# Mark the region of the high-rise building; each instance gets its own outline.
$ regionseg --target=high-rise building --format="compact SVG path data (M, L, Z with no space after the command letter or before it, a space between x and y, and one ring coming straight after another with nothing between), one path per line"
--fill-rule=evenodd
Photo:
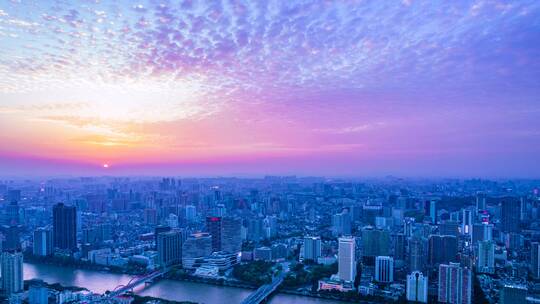
M394 238L394 256L396 260L405 260L406 254L405 250L406 248L405 244L406 242L405 234L399 233L395 235L394 234L393 240Z
M159 264L163 267L166 267L171 265L180 264L182 257L182 234L180 230L173 230L161 233L157 235L157 247Z
M53 245L55 248L71 250L77 248L77 219L76 208L73 206L67 206L62 203L58 203L53 208Z
M320 237L306 237L304 238L303 251L303 260L317 261L317 260L321 255L321 241Z
M450 263L448 264L443 264L439 265L438 290L438 301L442 303L461 304L470 304L472 300L472 275L470 269L460 266L459 263Z
M414 271L411 274L407 275L406 297L408 301L427 303L428 301L428 276L423 276L422 272Z
M272 238L276 236L277 236L278 230L278 224L277 217L275 216L268 216L263 220L264 230L264 234L265 238Z
M392 257L386 256L377 256L375 262L375 279L377 282L384 283L389 283L393 282L394 260Z
M212 238L210 234L206 233L194 233L189 236L185 241L182 247L182 264L184 268L188 269L192 269L196 268L200 266L204 263L204 259L212 254Z
M413 227L415 219L413 218L408 217L404 219L403 223L404 233L407 238L411 237L412 235Z
M386 256L390 255L390 244L391 244L389 232L387 230L377 229L370 226L362 228L362 241L363 257L369 257L373 258L370 265L373 265L374 259L377 256Z
M157 241L158 235L162 233L171 231L171 227L163 225L159 225L161 226L156 226L154 229L154 240L157 247Z
M33 232L33 254L37 256L48 256L53 253L52 230L45 228L39 228Z
M212 248L213 252L217 252L221 251L222 247L221 243L222 239L222 217L210 216L206 218L206 227L212 238Z
M23 281L23 256L21 252L3 252L1 258L1 266L2 288L5 294L9 295L23 291L24 286Z
M157 223L157 210L153 208L148 208L144 210L144 220L145 224L150 225L156 225Z
M108 241L113 239L113 228L111 224L109 223L102 223L97 226L98 239L101 241Z
M473 215L474 213L472 208L464 208L462 212L462 228L461 233L465 235L470 235L472 232L473 219Z
M531 262L530 264L532 276L535 278L540 278L540 243L536 242L532 242L534 243L531 243Z
M196 207L193 205L187 205L185 209L186 213L186 220L189 222L194 222L196 219Z
M437 222L437 201L435 200L431 200L433 201L430 201L429 215L433 224L436 224Z
M98 243L99 241L97 228L85 228L83 229L82 230L82 243L85 244L91 244L93 245Z
M520 201L516 201L508 199L509 200L502 201L501 218L501 228L503 232L520 232L520 223L521 209L521 205Z
M351 234L351 218L349 213L347 212L343 212L338 214L333 215L332 220L332 233L334 236L349 235Z
M425 267L427 247L427 243L425 239L417 237L412 237L409 241L409 267L411 271L422 271Z
M262 240L264 236L263 227L263 220L259 218L253 218L248 220L247 234L247 238L252 241L258 241Z
M19 224L20 210L19 206L17 201L12 201L4 208L6 208L7 224L10 225L15 225Z
M174 229L174 228L178 228L179 224L178 216L176 214L172 213L170 213L167 218L166 220L167 226L168 226Z
M478 243L477 264L477 272L484 273L494 273L494 251L495 249L493 241L481 241Z
M482 193L477 193L476 198L476 206L477 210L481 211L482 210L486 210L487 205L486 202L487 197L486 194Z
M356 272L355 247L355 237L340 237L338 240L338 276L341 280L346 281L353 282L355 278Z
M221 223L221 251L228 253L239 253L241 250L242 240L241 233L242 227L242 223L241 219L235 217L227 216L222 218Z
M48 295L49 291L46 283L40 280L32 280L29 284L28 300L29 304L48 304Z
M216 208L215 209L215 216L222 217L224 217L226 214L226 208L224 204L217 204Z
M517 251L521 249L523 245L524 241L524 236L520 233L514 233L510 232L512 233L506 233L505 236L505 247L509 250L513 251Z
M448 220L439 225L439 235L450 235L454 236L459 237L459 223L455 221L452 221Z
M430 265L435 266L442 263L456 262L458 253L458 241L455 236L441 235L432 235L429 237L428 252L428 261Z
M505 285L501 288L500 293L499 304L526 304L527 302L526 295L527 297L527 289L525 286L513 285Z
M20 231L22 230L22 226L16 225L6 225L2 227L2 231L4 238L2 244L2 249L5 250L11 251L16 250L21 250Z
M380 205L363 205L362 210L362 221L364 224L371 225L375 225L375 220L377 216L381 216L383 213L383 207Z
M472 240L472 244L475 245L480 241L487 241L492 240L493 226L492 224L482 223L474 223L473 226Z

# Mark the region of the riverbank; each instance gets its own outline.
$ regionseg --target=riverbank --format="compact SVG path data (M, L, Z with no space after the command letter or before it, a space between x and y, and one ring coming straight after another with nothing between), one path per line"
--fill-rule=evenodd
M256 286L236 282L199 278L164 278L148 286L141 285L133 291L139 296L148 296L171 301L187 301L199 303L221 303L228 304L239 303L253 292ZM87 289L97 293L103 293L119 285L125 284L131 280L132 276L122 273L112 273L107 271L81 268L70 266L47 263L25 263L24 270L25 279L37 278L50 283L59 283L64 286L83 286ZM282 289L267 301L271 304L285 303L298 304L336 304L343 303L343 301L322 296L319 297Z
M88 291L88 289L82 287L76 286L65 286L58 283L50 283L42 280L36 279L32 279L30 280L25 280L25 285L35 284L39 284L46 287L50 290L61 292L68 291L75 292ZM132 304L137 304L156 303L157 300L161 304L197 304L199 303L188 301L176 301L159 298L148 296L141 296L134 294L129 295L134 298Z
M207 284L221 286L240 288L256 290L259 286L238 281L233 281L222 279L204 278L192 276L176 277L172 277L166 276L165 278L170 280L184 282L189 282ZM277 294L284 294L300 296L313 298L324 299L342 302L347 303L357 303L370 304L377 303L371 301L354 299L350 298L349 299L340 297L338 294L322 293L303 292L297 290L280 287L277 291Z
M101 265L79 260L72 258L51 256L43 257L25 253L24 256L24 261L29 263L51 265L63 267L68 267L78 269L82 269L96 271L101 271L113 273L117 274L136 275L141 275L145 273L145 272L139 269L126 269L118 267Z

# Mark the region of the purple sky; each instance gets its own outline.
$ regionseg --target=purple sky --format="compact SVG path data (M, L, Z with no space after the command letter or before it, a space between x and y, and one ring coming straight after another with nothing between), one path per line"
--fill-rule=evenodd
M37 174L168 174L191 175L236 174L272 174L382 176L387 174L410 176L540 177L540 1L165 1L3 1L0 8L0 175Z

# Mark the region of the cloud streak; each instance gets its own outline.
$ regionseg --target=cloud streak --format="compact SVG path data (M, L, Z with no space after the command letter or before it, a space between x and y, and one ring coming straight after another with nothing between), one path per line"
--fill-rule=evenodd
M159 150L169 159L187 159L200 150L199 143L210 143L208 157L235 154L332 154L349 153L350 159L377 157L381 152L412 151L423 157L456 150L456 145L470 147L471 151L483 151L483 146L467 141L472 133L493 148L501 159L540 149L537 142L525 143L515 138L536 138L538 123L530 117L538 108L540 69L539 1L510 2L493 0L436 2L407 0L401 3L350 1L106 1L63 1L7 2L0 4L0 110L0 125L14 132L5 136L12 142L26 142L10 147L0 147L0 151L14 152L38 145L35 138L46 136L65 146L66 155L90 157L84 150L89 145L100 158L125 158L135 162L143 154L159 159ZM497 141L497 133L519 146L519 151L508 152L503 144ZM511 110L507 117L495 114ZM509 127L514 133L504 132Z

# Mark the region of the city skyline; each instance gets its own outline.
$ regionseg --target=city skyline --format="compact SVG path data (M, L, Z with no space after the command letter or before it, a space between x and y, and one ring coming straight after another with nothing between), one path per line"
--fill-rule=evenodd
M348 1L214 1L74 1L69 3L45 1L5 1L0 6L0 167L1 175L18 176L75 175L191 175L195 176L284 174L340 176L485 177L512 177L537 178L540 167L537 156L540 151L539 95L540 63L540 3L533 1L372 2Z

